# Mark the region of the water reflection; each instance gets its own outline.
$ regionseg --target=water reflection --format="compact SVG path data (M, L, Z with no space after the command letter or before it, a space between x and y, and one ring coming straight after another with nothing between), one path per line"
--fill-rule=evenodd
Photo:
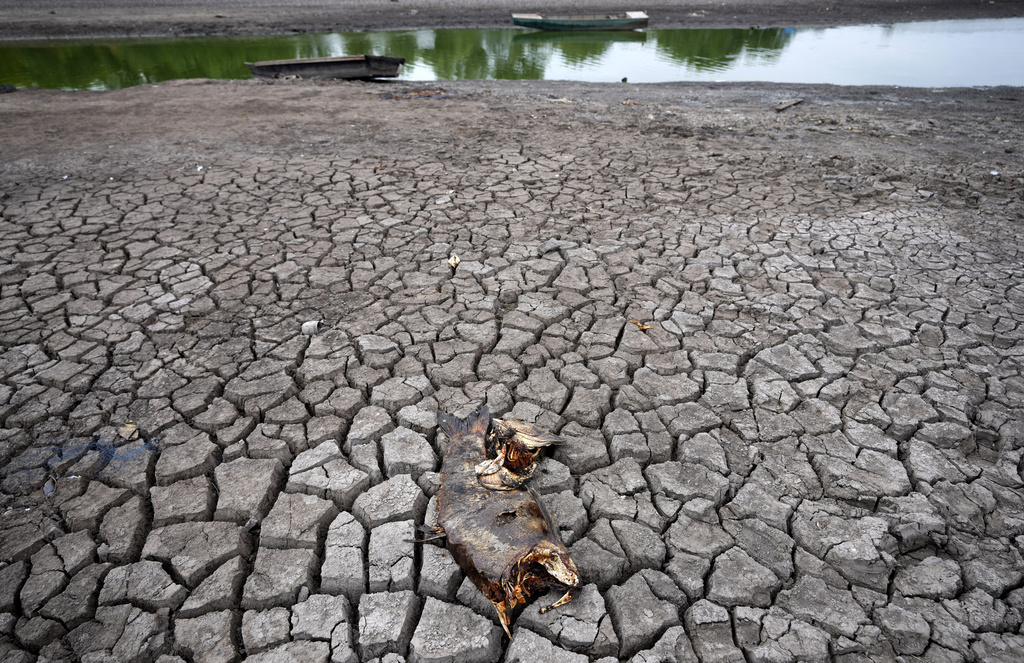
M715 30L669 30L655 31L654 37L657 44L657 51L674 62L699 71L725 71L743 55L767 63L777 58L793 37L796 31L792 29L719 29Z
M456 29L238 37L17 42L0 42L0 82L17 86L70 89L113 89L180 78L249 78L245 61L331 56L364 53L400 56L408 60L401 78L416 80L503 79L566 79L570 80L652 82L683 80L736 80L849 84L962 85L1024 84L1024 19L997 19L815 29L698 29L597 33L549 33L516 28L484 30Z

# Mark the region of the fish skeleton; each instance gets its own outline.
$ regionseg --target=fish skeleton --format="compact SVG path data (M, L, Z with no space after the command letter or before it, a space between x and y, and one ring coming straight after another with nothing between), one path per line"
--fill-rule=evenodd
M565 590L565 594L551 605L541 609L542 613L570 602L580 591L580 575L560 537L557 526L534 489L527 484L538 448L553 442L527 424L521 436L516 437L519 425L498 419L489 439L492 422L488 408L484 406L463 419L439 413L437 423L450 440L444 452L438 501L437 536L446 536L448 548L457 563L475 585L494 605L503 628L510 638L511 610L534 594L551 588ZM489 457L489 452L514 461L504 475L505 461Z

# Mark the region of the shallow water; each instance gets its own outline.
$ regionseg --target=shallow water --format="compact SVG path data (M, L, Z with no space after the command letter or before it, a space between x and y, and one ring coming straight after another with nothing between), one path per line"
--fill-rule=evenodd
M451 29L233 37L158 38L114 40L60 40L0 42L0 82L22 87L69 89L113 89L183 78L250 78L245 61L374 53L406 57L402 80L520 79L652 82L685 81L756 81L853 85L893 85L926 87L1024 85L1024 18L927 22L818 29L683 29L596 33L554 33L519 29Z

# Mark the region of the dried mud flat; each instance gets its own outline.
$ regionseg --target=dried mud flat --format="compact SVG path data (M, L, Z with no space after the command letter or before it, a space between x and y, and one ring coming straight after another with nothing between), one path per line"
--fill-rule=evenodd
M1017 661L1024 648L1024 377L1024 216L1021 89L917 90L750 85L609 85L496 82L412 84L197 82L97 93L22 91L0 97L0 420L0 660L7 661L701 661ZM443 548L408 543L417 524L430 521L441 447L435 412L462 414L481 404L560 432L566 438L536 480L585 578L578 600L542 616L534 603L518 615L511 643ZM302 334L303 322L322 320L318 334ZM804 101L779 113L772 106L793 97Z

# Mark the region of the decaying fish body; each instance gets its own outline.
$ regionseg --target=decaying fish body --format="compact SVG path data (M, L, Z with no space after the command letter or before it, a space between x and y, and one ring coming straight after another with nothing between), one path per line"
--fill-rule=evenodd
M529 485L488 487L488 479L501 472L481 473L477 468L488 459L488 430L492 421L485 405L464 420L444 414L438 414L438 423L450 440L444 454L438 498L438 528L446 535L448 547L455 560L471 580L495 606L502 626L511 638L509 625L513 608L534 594L551 588L564 589L566 594L542 612L567 603L577 595L581 584L579 573L560 537L554 521L544 508L538 494ZM510 455L514 457L513 469L522 471L518 464L523 458L517 444L506 439L504 444L506 461Z

